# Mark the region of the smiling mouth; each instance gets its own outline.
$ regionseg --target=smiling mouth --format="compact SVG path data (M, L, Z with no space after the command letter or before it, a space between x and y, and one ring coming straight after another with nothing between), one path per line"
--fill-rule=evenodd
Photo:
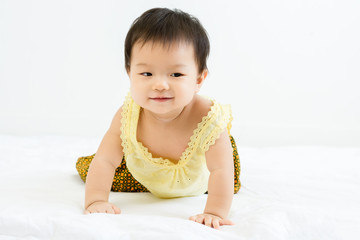
M155 97L153 98L149 98L152 100L159 102L165 102L173 99L173 97Z

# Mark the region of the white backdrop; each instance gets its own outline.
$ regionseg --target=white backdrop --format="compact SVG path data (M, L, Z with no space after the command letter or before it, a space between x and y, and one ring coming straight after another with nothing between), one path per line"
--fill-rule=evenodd
M129 88L128 78L124 69L123 45L126 34L133 20L146 10L153 7L179 8L199 18L209 33L211 44L211 53L208 63L210 74L200 94L216 98L221 103L232 103L234 117L233 132L238 144L245 146L303 145L360 146L360 82L360 29L360 2L355 0L300 0L288 1L282 0L204 1L184 0L162 1L147 0L139 1L99 1L0 0L0 134L27 135L66 135L102 137L107 129L114 114L121 104Z

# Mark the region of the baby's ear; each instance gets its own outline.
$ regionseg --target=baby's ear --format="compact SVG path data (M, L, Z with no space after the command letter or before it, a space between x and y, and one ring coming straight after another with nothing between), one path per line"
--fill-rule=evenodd
M206 69L204 70L203 70L201 74L198 76L197 81L198 89L200 89L202 85L208 74L208 70Z

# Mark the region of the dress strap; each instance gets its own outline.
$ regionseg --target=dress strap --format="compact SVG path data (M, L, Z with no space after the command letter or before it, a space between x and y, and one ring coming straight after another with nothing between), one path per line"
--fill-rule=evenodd
M122 143L123 151L125 155L131 154L134 150L131 143L132 139L132 136L136 136L136 126L132 123L137 122L139 115L140 106L139 106L133 101L130 92L126 97L122 107L122 111L121 128L120 127L121 133L120 137L122 141Z
M232 113L231 106L227 104L227 105L220 104L214 101L214 105L211 110L212 112L211 117L202 122L200 139L201 139L200 147L205 153L209 148L209 147L215 143L216 139L218 139L225 128L230 136L231 123L233 118Z

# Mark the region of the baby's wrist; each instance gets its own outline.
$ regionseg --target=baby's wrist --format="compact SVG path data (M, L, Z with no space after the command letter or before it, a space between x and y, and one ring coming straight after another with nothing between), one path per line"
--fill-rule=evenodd
M209 211L204 211L203 214L209 215L220 218L221 219L225 219L225 216L218 213L216 213Z
M86 209L93 205L93 204L100 203L105 203L108 201L101 200L97 200L92 202L89 204L84 205L86 206L85 209Z

